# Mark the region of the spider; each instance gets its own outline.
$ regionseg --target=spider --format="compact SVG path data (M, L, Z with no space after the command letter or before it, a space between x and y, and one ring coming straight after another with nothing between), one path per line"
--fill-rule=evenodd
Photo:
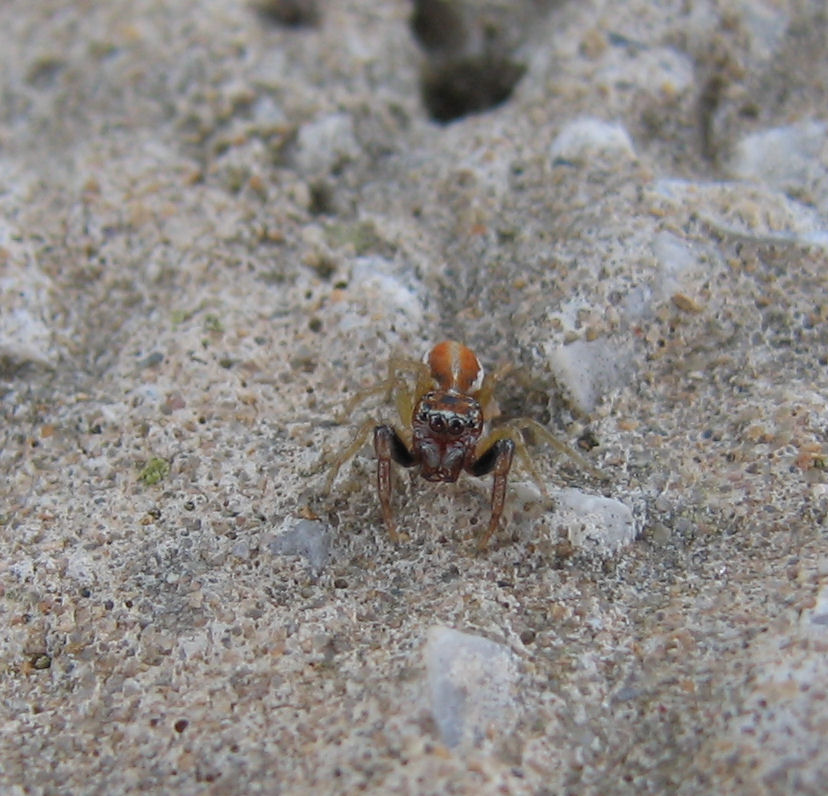
M342 465L357 453L372 430L377 462L377 490L385 526L393 542L399 541L391 503L391 461L407 468L418 467L422 478L434 482L455 482L463 470L478 478L493 473L490 523L478 540L478 550L485 550L500 521L504 509L508 476L515 453L545 496L547 491L529 455L522 431L528 429L560 452L568 456L594 476L605 479L591 464L556 438L540 422L524 417L506 421L483 436L484 426L495 408L493 392L496 382L512 368L508 365L491 374L486 374L477 357L470 348L456 341L443 341L434 346L422 361L396 356L389 359L387 379L356 393L344 408L343 417L348 418L358 404L375 395L385 394L387 401L393 395L402 430L369 418L360 426L352 443L333 460L324 489L329 492ZM413 391L404 374L414 374L416 381Z

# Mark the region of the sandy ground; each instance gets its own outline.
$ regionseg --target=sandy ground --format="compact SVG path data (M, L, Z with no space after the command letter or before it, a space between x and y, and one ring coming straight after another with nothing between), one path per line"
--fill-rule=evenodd
M215 793L819 794L828 779L828 564L825 557L828 462L828 18L823 0L532 1L268 0L7 2L0 6L0 790L9 794ZM436 486L403 471L395 475L395 510L405 541L394 547L381 524L369 445L344 466L329 496L323 493L327 465L368 418L397 420L381 397L339 417L350 396L383 378L390 355L418 357L444 337L466 341L489 369L512 363L497 392L501 418L531 417L608 476L602 481L531 434L526 435L546 496L519 465L513 472L504 524L484 554L474 548L489 517L489 477Z

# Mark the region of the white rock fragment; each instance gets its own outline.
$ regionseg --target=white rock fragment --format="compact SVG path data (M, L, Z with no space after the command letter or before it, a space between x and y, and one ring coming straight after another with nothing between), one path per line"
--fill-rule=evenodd
M406 283L392 262L380 256L364 256L355 258L348 290L366 303L375 316L375 320L388 319L398 324L403 320L410 329L416 329L422 321L423 311L421 297L413 287Z
M591 341L576 341L568 345L556 346L546 352L548 365L558 384L576 409L585 414L593 412L601 399L607 392L622 384L629 370L630 362L629 354L601 339Z
M793 196L802 197L814 202L823 213L828 213L828 121L806 120L795 124L763 130L746 136L736 146L728 164L728 170L733 177L764 183Z
M356 138L352 119L349 114L340 112L327 115L302 125L297 136L297 147L295 155L295 163L301 171L312 176L320 176L330 173L334 168L342 163L356 159L360 155L361 150Z
M817 593L815 604L809 609L803 612L800 620L802 629L806 635L810 635L822 641L828 641L828 583L824 583L820 588Z
M660 232L654 238L652 248L659 265L658 281L654 286L655 295L665 298L686 287L682 279L690 274L698 264L698 256L690 243L668 232Z
M609 92L619 86L632 87L656 97L664 94L675 96L693 88L696 79L693 61L688 55L670 47L654 47L637 50L633 55L623 49L614 58L595 75L595 82Z
M567 529L570 542L577 548L590 548L601 554L614 553L636 539L636 528L631 510L620 501L602 496L588 494L576 489L569 488L551 492L556 502L556 507L553 517L555 523Z
M270 128L274 129L287 125L287 118L283 109L275 100L271 95L265 94L258 97L254 103L251 110L253 120L257 126L266 129Z
M96 564L89 554L82 549L74 551L67 556L65 563L65 575L75 581L86 584L94 581L93 573L96 571Z
M31 580L34 575L34 563L33 559L27 558L18 560L8 565L8 571L10 575L16 578L19 582L23 583Z
M190 635L182 636L177 639L177 660L188 661L204 657L208 652L210 648L210 644L209 633L203 632L195 632Z
M306 559L310 570L315 574L320 573L328 562L330 549L330 536L328 526L320 521L301 519L295 522L291 519L286 524L286 528L280 532L277 536L267 543L268 548L273 555L285 555L300 556Z
M0 304L0 358L19 364L32 363L50 365L54 363L55 356L51 349L51 333L48 327L31 312L27 309L19 307L8 309L2 306L7 303L3 300Z
M37 266L34 253L15 230L0 219L0 361L5 360L16 365L31 363L51 366L55 364L58 354L54 344L53 333L48 324L50 313L50 297L53 287L51 281Z
M241 540L234 544L231 549L231 553L234 557L244 561L250 560L250 544L245 540Z
M677 293L685 292L690 294L694 293L693 276L702 273L700 253L695 250L692 244L668 232L662 232L656 235L652 243L652 251L658 266L651 280L634 288L625 296L621 306L627 321L634 322L653 314L656 305L668 300Z
M790 16L783 5L772 0L741 0L735 5L739 12L739 26L747 32L751 54L758 59L766 60L772 57L779 49L789 32Z
M633 143L625 128L621 124L607 122L589 117L583 117L568 123L559 133L551 145L550 154L553 163L558 160L579 162L597 154L606 154L634 159L635 155Z
M763 241L796 242L828 248L828 225L825 215L802 203L791 198L781 191L755 181L750 184L743 182L697 182L673 179L661 179L653 182L650 189L656 197L681 205L686 213L693 212L712 227L729 235L741 236Z
M512 654L507 647L482 637L464 633L442 626L435 626L429 630L424 651L431 711L443 741L450 748L458 747L469 749L478 746L489 733L504 735L510 731L516 715L516 706L512 691L517 675L516 665Z

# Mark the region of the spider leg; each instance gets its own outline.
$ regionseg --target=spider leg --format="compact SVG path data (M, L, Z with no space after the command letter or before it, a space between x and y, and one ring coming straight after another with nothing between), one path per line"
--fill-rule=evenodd
M432 388L433 380L428 367L424 362L408 358L393 356L389 361L388 381L393 382L388 395L393 391L395 403L400 423L406 428L410 424L414 407L421 397ZM414 373L417 380L412 392L409 383L400 375L406 372Z
M548 498L548 491L532 459L519 427L510 423L506 423L494 429L483 439L478 443L477 450L480 451L478 458L482 458L499 440L510 439L514 444L516 453L523 467L530 475L544 497Z
M481 476L493 471L493 480L491 498L491 516L489 525L484 535L479 538L477 547L479 551L483 551L487 546L489 539L497 528L504 509L508 476L516 447L515 441L510 437L503 437L495 441L469 466L468 470L472 475Z
M483 410L484 416L487 420L491 420L493 408L496 415L497 411L497 406L494 400L494 391L496 386L514 367L512 363L506 363L493 372L487 372L484 377L482 385L476 397Z
M398 543L399 539L395 524L391 502L391 464L392 460L405 467L413 467L418 461L394 428L388 425L379 425L374 428L374 443L377 459L377 488L384 521L390 537L394 543Z
M386 401L393 395L401 426L405 429L410 423L414 405L421 395L431 388L430 374L427 366L423 362L398 356L389 359L388 377L380 382L360 390L355 393L336 417L337 422L345 424L358 406L371 397L383 395ZM324 494L329 493L339 471L344 464L358 452L377 423L373 417L365 420L359 427L350 445L339 454L334 456L329 453L323 455L322 462L331 462L331 467L322 490ZM408 382L402 375L407 372L416 373L417 383L413 393Z
M396 377L392 377L358 391L353 395L341 410L337 413L335 418L338 423L343 424L347 422L354 411L357 407L371 397L384 394L387 396L393 389L397 380Z
M472 475L481 476L493 471L494 477L492 491L492 514L489 526L485 534L478 540L478 550L484 550L497 527L504 508L508 474L515 453L544 496L548 498L548 490L532 460L522 434L523 429L530 429L556 450L568 456L586 471L592 475L603 480L608 478L585 459L559 440L541 424L529 418L518 418L507 422L492 431L477 444L477 456L468 469Z
M507 421L501 428L514 429L518 432L528 428L532 430L541 439L560 453L564 454L592 476L600 480L608 480L609 476L596 468L586 459L557 438L542 424L530 418L523 417ZM530 472L534 472L534 468L530 468ZM528 452L525 457L528 459Z
M415 374L417 378L417 392L426 392L431 387L432 379L429 367L425 362L407 357L393 356L389 359L388 368L388 378L398 377L400 373L407 372Z
M369 418L362 423L350 445L337 456L333 458L331 466L323 488L323 494L328 494L341 467L347 461L355 455L365 442L372 428L377 424L373 418Z
M336 415L337 422L345 424L358 406L371 397L384 395L384 400L388 401L393 393L401 423L407 425L410 421L413 406L417 399L431 388L431 380L428 368L423 362L404 357L394 356L389 359L388 374L384 380L356 392ZM403 373L414 373L418 379L413 395Z

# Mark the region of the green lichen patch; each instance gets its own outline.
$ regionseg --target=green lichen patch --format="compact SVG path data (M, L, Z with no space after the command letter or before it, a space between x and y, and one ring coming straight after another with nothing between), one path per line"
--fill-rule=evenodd
M168 461L159 457L153 457L141 470L137 478L146 486L152 486L157 484L169 475L170 465Z

